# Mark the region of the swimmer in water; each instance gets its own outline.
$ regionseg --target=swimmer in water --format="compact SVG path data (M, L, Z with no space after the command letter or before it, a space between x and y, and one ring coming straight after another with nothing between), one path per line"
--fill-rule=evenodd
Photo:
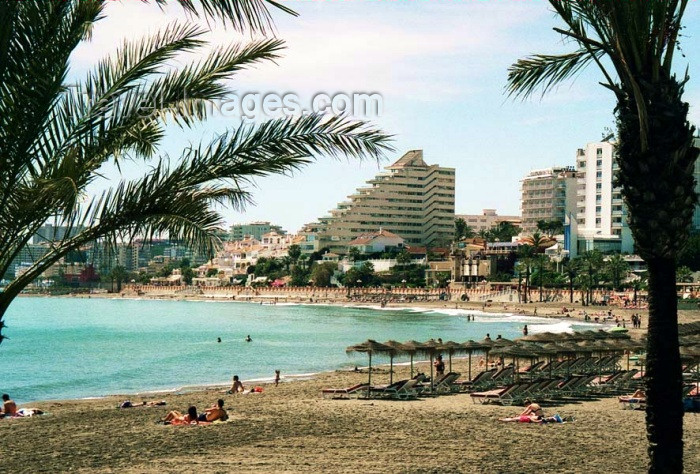
M252 340L250 336L251 335L248 335L245 340L247 342L252 342Z

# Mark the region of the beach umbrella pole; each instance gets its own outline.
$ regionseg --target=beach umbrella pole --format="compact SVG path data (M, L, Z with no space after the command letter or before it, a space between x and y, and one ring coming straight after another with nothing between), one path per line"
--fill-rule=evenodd
M390 386L393 382L393 355L394 354L390 355Z
M368 351L369 357L368 380L367 397L369 400L370 396L371 383L372 367L372 353Z
M471 349L468 354L468 380L472 381L471 380L471 365L472 367L471 359L472 351L471 353Z
M432 393L434 389L434 385L433 366L433 356L431 353L430 360L431 379L431 393Z
M410 364L411 378L413 378L414 374L413 356L413 354L411 354L410 357Z

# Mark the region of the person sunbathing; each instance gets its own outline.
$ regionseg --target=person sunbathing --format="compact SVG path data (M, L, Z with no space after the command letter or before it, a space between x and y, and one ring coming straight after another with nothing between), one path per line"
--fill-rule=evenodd
M528 398L524 402L527 408L517 416L513 417L509 417L500 419L500 421L509 422L537 423L544 419L544 412L540 405L536 403L532 402Z
M10 417L17 416L17 406L15 402L11 400L8 394L3 394L2 397L3 403L2 410L0 410L0 417Z
M532 415L540 417L544 417L544 412L540 405L536 403L532 402L528 398L524 402L526 409L518 416L528 416Z
M191 405L188 409L188 413L185 415L176 410L169 412L161 421L167 424L177 425L180 424L199 424L196 407Z
M233 378L233 383L231 389L227 392L233 394L246 391L240 380L238 375L234 375Z
M224 403L224 399L218 399L216 404L210 408L205 410L205 412L199 415L198 420L200 422L213 422L218 420L225 421L228 417L227 411L223 409Z
M544 424L545 423L562 423L566 421L573 421L573 417L569 417L563 420L557 413L553 416L547 417L538 417L533 415L504 418L499 419L499 421L506 422L534 423Z

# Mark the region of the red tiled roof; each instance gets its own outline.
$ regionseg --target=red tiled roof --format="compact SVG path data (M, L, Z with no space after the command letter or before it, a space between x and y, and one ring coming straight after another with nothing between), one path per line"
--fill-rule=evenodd
M397 238L403 240L401 237L396 234L386 230L380 229L379 231L367 234L362 234L353 240L348 243L348 245L364 245L370 243L375 239L379 237Z

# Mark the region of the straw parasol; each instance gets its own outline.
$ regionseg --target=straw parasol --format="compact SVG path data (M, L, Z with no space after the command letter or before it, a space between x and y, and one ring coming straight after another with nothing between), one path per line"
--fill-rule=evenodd
M518 342L555 342L561 340L560 334L549 332L544 332L542 333L530 334L530 335L517 339Z
M486 351L488 347L481 343L476 342L472 340L470 340L461 344L462 348L468 353L468 379L471 380L471 365L472 367L471 360L472 352L477 351Z
M363 343L347 347L346 350L347 353L354 352L362 352L367 353L369 357L368 380L367 395L369 399L369 394L371 386L372 364L372 353L380 353L389 354L393 352L393 348L373 340L368 340Z
M391 385L393 382L393 362L394 358L398 353L403 352L403 345L399 342L394 340L390 340L383 343L385 345L392 348L394 350L389 353L390 359L390 380L389 384Z
M501 347L505 346L514 345L515 343L514 341L504 338L501 337L494 340L493 341L494 346L497 347Z
M464 351L462 345L456 342L452 341L448 341L441 344L439 344L437 349L440 351L444 351L448 353L449 361L449 372L452 372L452 358L453 354L456 354Z
M532 358L536 357L536 353L529 349L522 346L516 345L510 345L504 346L496 347L492 349L492 353L501 356L501 357L508 356L513 358L513 363L515 367L515 371L514 371L516 378L519 372L518 367L517 360L521 358Z
M424 347L422 343L414 340L410 340L402 343L402 351L410 355L410 362L411 378L413 378L414 366L413 361L416 354L424 351Z

